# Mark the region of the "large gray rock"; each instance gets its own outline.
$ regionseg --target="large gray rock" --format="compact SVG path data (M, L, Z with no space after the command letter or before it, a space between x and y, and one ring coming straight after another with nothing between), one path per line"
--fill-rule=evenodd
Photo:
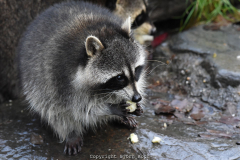
M240 99L240 66L239 68L240 60L237 58L240 53L240 49L239 26L230 26L221 28L217 31L209 30L205 30L203 26L199 26L175 35L169 38L167 42L157 47L154 56L157 61L164 61L168 60L169 65L162 66L160 71L155 69L154 71L157 76L155 79L159 81L159 84L168 85L169 94L184 94L188 97L195 98L202 101L219 110L225 110L232 107L236 108ZM159 65L157 64L150 63L154 66Z
M203 62L202 65L211 75L213 83L225 87L229 85L234 86L238 86L240 83L240 59L236 57L240 56L240 34L239 27L231 25L227 27L223 27L216 31L205 30L203 26L199 26L187 31L178 34L172 37L170 41L170 45L171 49L178 53L189 52L197 54L206 57Z

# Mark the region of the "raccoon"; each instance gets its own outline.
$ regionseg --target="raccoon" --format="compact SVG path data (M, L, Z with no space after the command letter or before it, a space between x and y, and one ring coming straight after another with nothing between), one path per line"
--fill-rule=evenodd
M132 18L131 25L132 23L131 28L135 30L133 30L134 35L134 39L138 41L140 44L144 44L148 41L152 41L154 37L153 36L156 32L156 28L151 22L148 15L148 11L147 4L145 1L146 0L117 0L116 3L115 8L113 11L114 13L124 19L125 17L126 19L129 15ZM105 4L110 4L107 6L113 6L115 5L110 5L112 3L107 3Z
M151 23L148 15L148 11L147 2L144 1L146 0L84 0L107 8L116 15L123 19L128 19L126 18L131 17L131 28L135 30L133 30L135 40L136 40L141 44L145 44L146 41L151 41L153 40L153 36L156 32L156 27Z
M82 135L86 132L88 128L94 128L101 123L105 123L113 119L118 120L131 127L136 127L137 123L131 114L139 115L143 114L145 80L145 74L144 69L146 62L146 54L144 48L133 39L131 32L131 21L129 17L124 21L116 16L108 10L100 7L96 5L84 2L65 2L55 5L49 8L38 16L29 26L20 40L17 51L18 59L19 75L23 93L30 105L30 110L35 113L39 114L43 120L47 122L61 139L66 141L64 151L68 155L80 153L83 140ZM126 100L130 100L137 103L137 108L135 112L131 113L126 109L127 105Z
M109 10L118 16L123 19L128 19L126 18L131 17L131 24L133 25L132 27L136 28L142 24L147 21L148 17L147 9L146 5L147 6L146 2L143 0L103 0L83 0L86 2L90 2L97 5L108 8Z

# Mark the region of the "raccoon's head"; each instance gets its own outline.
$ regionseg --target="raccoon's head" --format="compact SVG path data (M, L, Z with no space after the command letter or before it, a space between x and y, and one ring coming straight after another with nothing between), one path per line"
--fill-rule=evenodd
M140 44L144 44L146 40L147 41L152 41L153 37L153 36L144 36L147 35L154 35L156 32L156 28L150 21L148 13L149 14L147 3L146 4L145 0L106 0L105 6L111 10L117 15L123 19L125 19L130 16L131 18L131 28L134 29L134 35L138 35L134 37Z
M135 28L141 25L148 20L148 16L146 4L145 0L107 0L105 5L107 5L105 6L114 12L114 13L123 19L125 19L130 16L132 20L131 19L132 28Z
M148 29L147 34L155 34L156 30L156 27L150 22L149 15L149 11L146 0L106 0L105 5L108 8L117 15L123 19L125 19L130 16L131 18L131 22L132 26L131 27L132 29L136 29L140 27L146 23L148 25Z
M90 92L92 96L97 96L98 99L104 101L104 103L118 103L124 100L130 100L134 102L139 102L142 98L144 82L144 75L145 57L146 55L143 48L136 42L133 39L130 35L130 31L131 23L129 17L123 24L121 28L126 34L122 34L113 31L109 31L110 37L102 39L98 37L91 35L87 37L85 44L86 51L89 58L88 63L84 70L84 75L89 87L91 92Z

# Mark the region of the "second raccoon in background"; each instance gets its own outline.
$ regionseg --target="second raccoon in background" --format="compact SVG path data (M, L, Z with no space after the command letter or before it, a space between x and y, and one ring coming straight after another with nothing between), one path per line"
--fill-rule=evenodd
M146 1L142 0L83 0L85 1L100 5L109 9L115 14L124 20L128 18L129 17L131 17L132 28L134 33L134 37L140 44L144 44L148 41L152 41L154 37L151 35L155 33L156 29L154 25L149 22L149 20Z

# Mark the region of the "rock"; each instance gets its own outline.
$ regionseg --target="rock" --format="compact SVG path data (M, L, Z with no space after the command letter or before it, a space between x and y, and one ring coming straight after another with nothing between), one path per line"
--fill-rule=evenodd
M163 50L169 53L164 56L170 57L174 54L174 58L164 71L169 74L159 74L158 77L163 77L161 83L164 87L164 83L171 81L171 85L168 89L172 92L188 95L188 96L198 98L216 108L221 110L225 110L227 106L223 104L230 102L237 104L240 100L240 60L236 58L239 54L240 46L240 40L239 31L237 31L235 26L232 25L227 27L222 27L218 30L212 31L203 29L203 26L199 26L175 35L169 38L165 45L161 45L157 50ZM187 80L188 84L185 84Z
M234 67L239 67L239 72L235 72L224 69L219 69L215 76L215 80L220 82L222 85L227 86L229 85L235 87L239 85L240 83L240 62L239 60L239 64ZM228 62L232 62L230 59ZM235 70L236 68L235 69L233 68L231 69Z
M31 135L31 139L30 140L32 144L38 145L43 144L43 139L41 135L39 135L32 133Z
M181 53L185 52L189 52L200 55L209 57L204 59L202 63L202 67L206 69L206 70L211 76L212 83L219 87L225 87L229 86L237 87L240 83L240 60L237 58L240 54L239 52L240 48L240 39L235 26L232 25L227 27L222 27L216 31L208 31L204 29L204 26L199 26L173 36L170 41L170 48L176 52ZM218 56L212 56L216 54Z
M172 105L174 109L175 107L178 111L183 112L190 112L192 110L193 106L192 102L191 104L187 99L185 99L181 101L176 99L174 100L170 103L171 107Z

